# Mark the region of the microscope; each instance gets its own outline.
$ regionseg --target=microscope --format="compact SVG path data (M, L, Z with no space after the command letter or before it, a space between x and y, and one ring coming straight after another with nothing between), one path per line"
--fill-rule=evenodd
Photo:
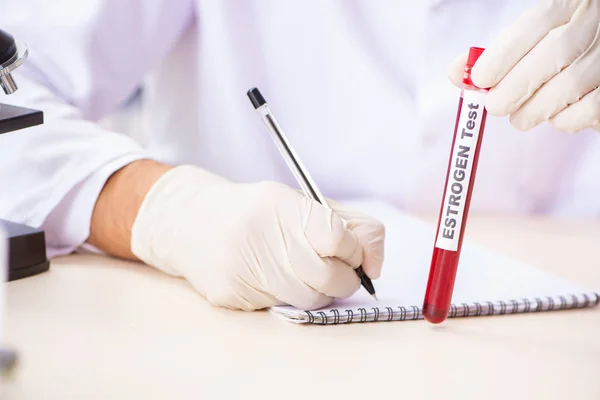
M8 282L31 276L48 270L50 265L46 254L45 235L43 231L24 225L0 219L0 229L6 236L8 252ZM14 93L18 88L11 74L15 69L21 65L27 57L28 50L25 44L15 41L12 35L0 29L0 85L7 96ZM0 103L0 135L42 124L44 115L41 111L8 105Z

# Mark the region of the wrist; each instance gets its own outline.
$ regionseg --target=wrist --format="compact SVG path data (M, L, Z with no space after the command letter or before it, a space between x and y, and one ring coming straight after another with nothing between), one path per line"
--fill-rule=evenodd
M174 167L151 160L137 160L118 170L108 178L96 202L92 216L88 243L110 255L127 259L137 259L130 249L132 227L141 205L146 195L159 178Z
M231 196L231 188L232 182L223 177L192 165L181 165L171 169L159 178L144 197L131 229L131 251L136 259L174 276L181 276L184 272L179 269L181 262L173 259L178 257L178 252L174 250L178 248L184 240L178 232L190 223L194 224L199 222L203 224L211 219L222 209L227 209L226 202ZM202 244L202 239L196 245Z

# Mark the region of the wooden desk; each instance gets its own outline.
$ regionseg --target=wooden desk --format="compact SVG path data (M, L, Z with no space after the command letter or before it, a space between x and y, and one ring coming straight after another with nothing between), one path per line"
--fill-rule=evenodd
M149 267L91 256L76 256L54 261L50 273L9 284L6 340L21 351L22 365L6 399L338 399L600 399L600 309L449 320L442 326L433 326L421 321L331 326L297 326L265 312L245 313L212 308L184 282L165 276ZM468 238L521 258L568 279L600 289L600 222L553 222L542 220L472 219Z

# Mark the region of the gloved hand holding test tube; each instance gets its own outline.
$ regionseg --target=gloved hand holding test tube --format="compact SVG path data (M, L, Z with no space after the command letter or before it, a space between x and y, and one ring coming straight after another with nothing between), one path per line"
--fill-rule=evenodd
M471 47L465 67L452 147L432 257L428 282L423 307L423 317L431 323L441 323L446 319L450 307L471 198L487 113L483 103L488 89L477 88L471 80L471 70L484 50L483 48Z

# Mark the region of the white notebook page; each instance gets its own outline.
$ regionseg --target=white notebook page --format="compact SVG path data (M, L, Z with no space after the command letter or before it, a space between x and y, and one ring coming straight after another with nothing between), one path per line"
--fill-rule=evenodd
M349 204L381 220L386 225L385 259L381 277L373 281L379 301L376 301L362 288L349 299L337 300L326 308L313 311L328 311L335 307L342 310L375 307L422 306L427 283L436 227L404 213L393 207L380 202L353 202ZM515 299L587 293L593 292L588 288L584 288L547 274L527 264L479 247L465 240L463 244L452 301L454 304L493 301L509 301ZM293 314L297 311L292 307L285 306L272 309L278 313Z

